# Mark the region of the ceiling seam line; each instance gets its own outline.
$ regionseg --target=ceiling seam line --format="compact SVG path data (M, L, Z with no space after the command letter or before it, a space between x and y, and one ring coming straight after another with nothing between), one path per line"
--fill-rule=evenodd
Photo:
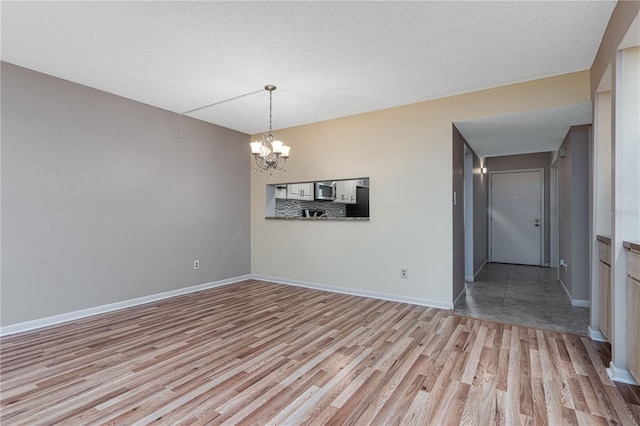
M188 114L204 109L221 104L248 96L259 93L264 91L264 89L260 89L255 91L240 95L224 100L196 108L180 113L180 115L184 115Z

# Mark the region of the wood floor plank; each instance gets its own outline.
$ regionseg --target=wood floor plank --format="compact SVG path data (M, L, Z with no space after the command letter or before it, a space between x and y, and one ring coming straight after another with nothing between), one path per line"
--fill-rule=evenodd
M520 394L521 390L520 381L520 360L521 356L520 351L519 327L513 326L511 336L511 344L509 350L509 359L507 377L507 382L505 408L505 422L508 424L520 424Z
M476 337L472 347L470 355L461 379L462 382L468 384L472 384L474 379L480 358L481 353L483 348L485 344L485 339L487 331L487 326L480 326L479 331Z
M414 426L427 424L427 413L429 405L429 393L424 391L419 391L416 395L400 424Z
M532 402L533 420L536 425L548 425L550 424L545 396L545 391L542 377L532 377L531 381L532 391Z
M635 401L640 389L624 387L624 397L607 376L600 353L584 337L463 317L445 310L301 288L254 280L246 281L103 314L0 339L0 422L4 425L68 424L79 425L110 424L170 425L227 424L312 424L433 425L450 424L612 424L637 425L640 409L625 400Z
M398 359L403 361L395 363L393 371L390 371L389 379L380 387L377 396L369 402L369 406L359 419L359 422L370 423L377 419L374 423L385 424L386 417L391 415L395 404L388 404L388 402L403 381L406 381L405 386L408 386L416 373L412 374L408 374L414 367L422 352L422 348L418 346L406 349L406 354ZM383 416L377 416L384 410Z

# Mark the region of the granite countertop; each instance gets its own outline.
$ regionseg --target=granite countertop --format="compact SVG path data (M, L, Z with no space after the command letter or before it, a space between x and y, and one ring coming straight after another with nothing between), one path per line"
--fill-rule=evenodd
M274 220L287 220L308 221L368 221L371 219L368 217L278 217L273 216L269 217L265 217L265 219Z
M627 241L623 241L623 246L628 249L640 252L640 242Z
M601 242L606 244L611 245L611 237L607 235L597 235L597 240Z

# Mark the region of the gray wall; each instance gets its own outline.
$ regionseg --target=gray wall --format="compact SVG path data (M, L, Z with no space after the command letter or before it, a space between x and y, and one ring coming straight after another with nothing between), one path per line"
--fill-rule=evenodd
M589 160L590 125L571 127L560 148L565 150L565 158L558 158L558 167L559 253L560 259L565 259L569 264L566 272L563 267L559 267L560 278L574 300L590 300L589 281Z
M457 202L453 207L453 301L464 291L465 285L465 258L464 235L464 148L465 140L456 127L453 125L452 151L453 161L452 168L453 190L456 194Z
M549 263L550 255L550 200L549 196L550 192L550 176L551 152L538 153L494 157L486 158L487 166L489 172L493 171L516 170L539 168L544 168L544 256L544 263Z
M249 136L2 62L1 74L2 166L1 172L2 220L1 325L8 325L186 287L250 273L250 199ZM193 262L200 259L200 270L193 271Z
M572 237L571 220L572 214L571 189L571 176L572 170L570 157L572 148L570 141L570 131L566 136L559 150L565 149L565 158L558 158L557 166L558 172L558 253L559 259L570 260L572 249ZM559 276L569 293L572 294L572 278L573 264L572 268L565 271L562 266L558 266Z
M464 206L464 150L465 144L472 153L474 170L479 170L482 164L480 160L454 125L453 130L453 188L457 196L457 204L453 208L453 297L454 301L464 289L465 269ZM473 179L473 260L474 273L478 271L487 259L488 235L487 207L488 175L482 175L474 172Z
M489 174L474 173L473 180L473 240L474 245L473 249L474 259L474 273L477 273L480 268L488 259L488 186ZM478 157L473 153L473 164L474 170L479 170L483 165Z

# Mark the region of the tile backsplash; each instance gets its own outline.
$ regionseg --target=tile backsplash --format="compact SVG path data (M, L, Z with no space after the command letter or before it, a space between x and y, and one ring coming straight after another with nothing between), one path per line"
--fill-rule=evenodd
M289 199L278 199L275 200L275 213L276 217L303 217L305 209L312 210L323 210L328 217L337 218L346 217L346 204L325 200L316 200L312 201Z

